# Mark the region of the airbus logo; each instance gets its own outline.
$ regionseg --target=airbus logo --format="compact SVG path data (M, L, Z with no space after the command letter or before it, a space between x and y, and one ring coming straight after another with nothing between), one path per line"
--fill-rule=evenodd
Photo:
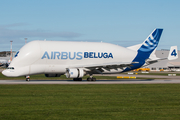
M44 58L49 59L60 59L65 60L69 59L72 60L77 59L75 60L80 60L84 58L113 58L113 54L112 53L102 52L83 52L85 53L81 52L61 52L53 51L49 53L46 51L45 51L41 59L46 59Z

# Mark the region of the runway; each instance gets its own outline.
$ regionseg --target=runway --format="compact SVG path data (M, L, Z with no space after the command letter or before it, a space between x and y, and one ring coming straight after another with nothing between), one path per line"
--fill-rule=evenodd
M175 80L171 79L167 80L168 79L161 80L147 79L139 80L135 79L135 80L130 79L126 79L124 80L98 80L94 82L95 81L91 81L91 82L85 80L81 81L65 80L31 80L28 82L24 80L0 80L0 84L180 84L180 80L174 79Z

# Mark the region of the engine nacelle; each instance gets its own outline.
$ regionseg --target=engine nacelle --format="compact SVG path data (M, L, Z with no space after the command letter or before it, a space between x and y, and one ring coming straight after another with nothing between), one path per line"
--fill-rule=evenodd
M46 77L60 77L62 75L60 74L45 74Z
M72 69L67 69L66 73L66 77L69 78L82 78L85 74L84 70L80 68L74 68Z

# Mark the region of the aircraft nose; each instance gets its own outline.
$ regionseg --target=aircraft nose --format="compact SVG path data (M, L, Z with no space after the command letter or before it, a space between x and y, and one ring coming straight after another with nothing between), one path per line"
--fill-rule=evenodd
M2 73L4 76L8 76L7 70L3 70Z
M11 77L14 75L13 72L9 71L11 70L5 69L7 70L3 70L2 73L4 76Z

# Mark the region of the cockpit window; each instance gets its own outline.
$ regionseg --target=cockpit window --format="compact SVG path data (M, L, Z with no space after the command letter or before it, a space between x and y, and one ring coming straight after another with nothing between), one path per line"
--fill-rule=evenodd
M19 51L18 51L14 57L17 57L19 53Z
M9 67L6 69L13 69L14 71L14 67Z

